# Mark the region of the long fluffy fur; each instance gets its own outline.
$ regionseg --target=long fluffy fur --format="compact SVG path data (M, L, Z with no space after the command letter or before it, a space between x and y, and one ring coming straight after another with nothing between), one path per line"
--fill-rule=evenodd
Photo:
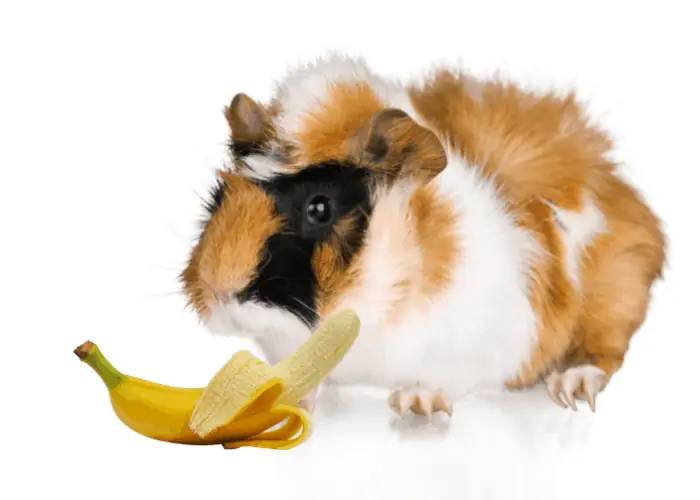
M507 82L477 80L464 72L442 69L419 81L402 84L382 78L361 60L335 55L290 71L279 83L277 93L264 108L271 118L272 139L266 138L268 150L248 156L243 174L263 179L302 169L309 162L346 158L356 132L379 110L396 107L438 137L447 158L446 168L427 184L418 179L379 190L364 244L348 269L321 271L337 285L331 296L326 288L322 316L342 307L352 307L361 315L362 331L356 345L332 376L338 380L392 386L417 383L443 389L455 398L470 390L528 386L555 370L589 366L611 377L621 366L632 337L644 321L654 282L661 276L666 257L664 236L658 219L638 193L618 177L616 165L607 157L613 141L600 129L591 125L573 95L533 94ZM236 315L276 358L291 352L306 334L296 320L285 312L210 304L224 310L236 330ZM293 330L294 335L271 334L268 319L274 317L274 328Z

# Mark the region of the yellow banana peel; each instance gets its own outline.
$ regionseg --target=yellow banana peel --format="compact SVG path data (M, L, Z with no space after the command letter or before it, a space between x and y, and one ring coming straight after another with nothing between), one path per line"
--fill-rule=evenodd
M220 444L227 450L246 446L279 449L292 449L307 440L312 430L312 416L298 405L299 400L320 384L342 359L352 346L359 333L360 323L358 316L351 310L342 310L327 318L294 353L274 366L270 366L246 350L236 352L204 388L184 388L165 385L123 374L108 361L95 343L88 341L75 348L74 353L97 373L107 388L113 410L122 423L141 435L165 442L196 445Z

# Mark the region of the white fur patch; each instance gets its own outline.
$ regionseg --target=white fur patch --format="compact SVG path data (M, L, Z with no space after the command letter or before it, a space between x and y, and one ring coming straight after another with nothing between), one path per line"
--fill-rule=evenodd
M603 213L599 210L591 196L586 196L582 209L578 212L567 210L551 205L561 226L560 234L562 235L565 252L564 257L566 270L575 287L580 290L580 279L579 264L588 244L592 241L595 236L605 231L607 221Z
M260 180L267 180L279 174L283 173L283 165L279 162L267 156L258 154L247 156L244 160L245 162L252 171L245 171L241 174L248 177Z
M244 338L251 338L258 342L268 358L268 363L275 364L296 350L310 335L310 330L307 325L290 312L277 307L272 307L252 301L241 303L232 301L224 305L218 305L212 308L212 314L205 325L214 333L231 334Z
M427 387L444 389L450 397L458 397L474 389L501 389L529 359L536 336L536 318L528 299L528 276L530 265L540 250L532 237L513 223L494 186L482 177L477 169L469 166L457 155L449 154L448 166L435 180L441 196L450 201L459 218L458 235L462 256L453 276L454 281L447 291L426 305L426 309L409 311L399 323L387 327L383 321L392 299L390 287L405 276L402 262L397 262L390 250L392 244L414 244L407 235L405 201L394 193L381 200L376 210L393 211L395 221L393 234L373 234L371 221L362 286L348 294L338 307L354 307L362 321L361 334L352 350L339 365L332 377L341 382L378 384L389 387L419 383Z
M279 135L290 141L294 142L296 134L300 129L304 116L318 107L319 103L327 97L331 84L359 82L365 82L380 90L386 86L384 82L369 69L364 60L347 56L340 54L334 53L311 63L299 66L289 70L286 75L277 85L277 92L275 97L281 105L282 112L276 117L275 123Z

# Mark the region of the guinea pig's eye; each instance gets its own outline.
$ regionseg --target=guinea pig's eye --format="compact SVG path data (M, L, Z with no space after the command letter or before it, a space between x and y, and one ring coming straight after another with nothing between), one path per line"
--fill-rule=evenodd
M327 196L321 195L316 195L309 201L306 207L306 217L309 222L314 225L323 225L329 223L332 219L332 206L331 201Z

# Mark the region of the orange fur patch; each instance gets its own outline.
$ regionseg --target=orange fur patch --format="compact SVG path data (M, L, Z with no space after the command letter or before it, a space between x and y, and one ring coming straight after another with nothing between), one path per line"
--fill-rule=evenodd
M361 252L355 255L351 263L344 262L343 253L343 247L350 236L357 228L358 216L357 212L351 212L337 222L333 228L333 232L329 240L317 246L312 257L312 265L318 284L317 298L320 317L325 317L329 312L333 311L339 299L348 289L357 284L360 275L357 263L361 258Z
M421 293L429 297L436 295L446 288L451 284L452 274L460 258L466 257L459 255L458 240L456 234L457 219L454 210L448 202L439 198L434 186L430 184L417 190L410 203L411 214L415 221L415 227L418 244L422 252Z
M657 218L651 211L636 191L616 177L612 176L599 183L595 191L600 206L608 221L608 231L598 236L589 248L581 263L584 302L572 355L602 369L610 376L620 368L632 337L642 324L646 316L650 299L650 290L654 282L661 277L666 256L666 243Z
M443 134L449 144L496 183L520 225L527 228L546 252L532 268L530 301L539 319L538 343L529 362L508 386L514 387L530 385L555 366L584 359L608 371L619 366L628 346L629 339L645 317L651 283L658 277L664 258L663 236L658 228L657 219L628 186L614 177L615 165L603 158L613 144L605 133L590 125L572 95L561 98L553 94L536 95L512 85L495 81L480 82L470 76L439 70L424 88L410 88L410 96L416 109L433 128ZM587 192L595 195L607 220L609 232L596 238L588 247L581 260L582 295L575 290L564 270L562 241L552 212L545 201L564 209L578 211L582 206L582 195Z
M511 388L530 385L536 382L542 374L546 372L565 355L573 339L574 332L580 312L581 298L574 288L564 269L564 247L562 239L558 232L553 210L546 204L540 201L533 201L515 211L520 214L517 223L528 230L534 237L540 247L545 250L531 269L530 290L529 300L537 316L538 324L538 341L529 361L515 378L508 383Z
M209 309L208 304L212 303L215 299L212 290L201 281L199 277L199 269L202 253L202 242L200 241L195 246L192 251L187 265L180 275L179 280L182 286L187 305L193 307L199 318L206 317L209 313Z
M575 209L580 206L581 188L592 182L594 176L607 174L612 167L600 157L611 148L611 141L601 132L587 125L579 108L571 95L563 99L551 94L538 96L520 89L514 85L497 82L478 82L471 77L440 70L424 88L411 87L410 95L415 107L424 118L447 137L451 145L460 152L474 165L482 166L486 175L491 176L501 187L503 195L512 202L526 202L545 199L564 209Z
M243 290L255 277L255 271L259 263L264 257L261 252L266 240L282 227L282 221L274 215L274 202L258 187L241 177L224 172L219 172L225 183L225 195L221 207L210 220L203 236L191 255L190 261L182 276L185 288L196 310L203 314L208 313L208 306L217 295L224 297Z
M349 146L348 142L362 125L375 113L384 107L367 83L342 83L332 85L325 100L320 103L316 109L310 110L304 119L302 127L295 138L299 144L299 149L295 153L295 163L302 167L307 164L347 157Z

